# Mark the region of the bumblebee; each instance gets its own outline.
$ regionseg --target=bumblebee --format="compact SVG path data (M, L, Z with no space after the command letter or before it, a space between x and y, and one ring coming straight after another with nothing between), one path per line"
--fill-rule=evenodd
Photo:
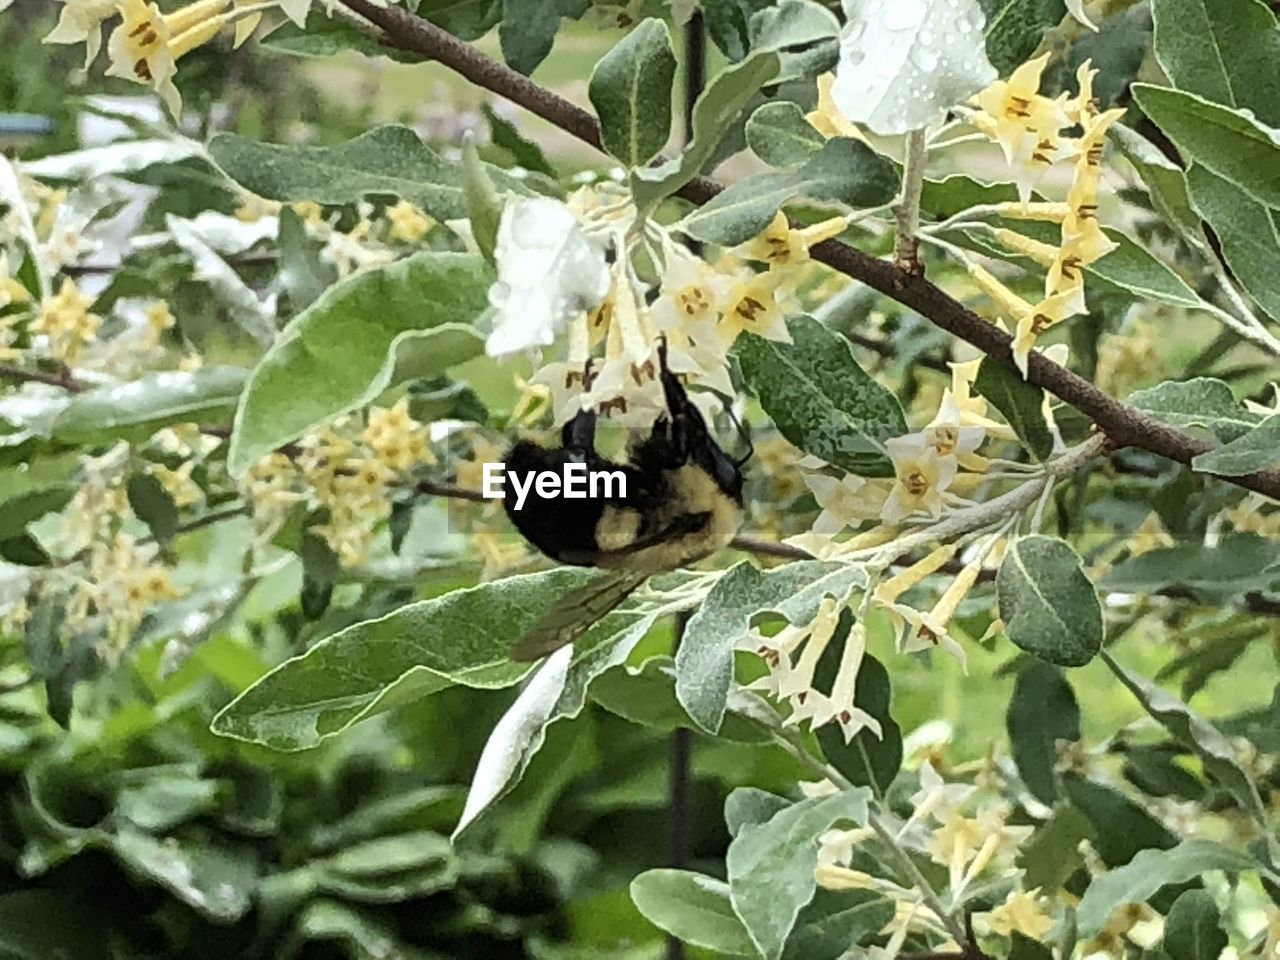
M668 366L666 343L659 343L658 354L666 412L657 418L649 435L631 448L626 464L606 459L595 450L596 411L582 411L562 427L561 446L550 449L529 441L517 441L505 459L504 505L508 516L524 537L545 555L560 562L615 571L565 611L556 611L519 641L514 658L535 659L567 643L618 604L651 575L688 565L727 545L739 529L743 513L743 465L751 454L736 461L715 442L704 418ZM525 495L518 495L512 473L527 477L543 472L564 475L570 465L589 475L605 475L620 480L584 497L544 496L526 480Z

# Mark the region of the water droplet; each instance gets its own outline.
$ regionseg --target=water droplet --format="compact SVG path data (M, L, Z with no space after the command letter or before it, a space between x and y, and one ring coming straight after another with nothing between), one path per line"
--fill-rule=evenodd
M911 61L921 70L927 73L934 71L938 66L939 60L938 56L924 46L917 45L912 47L910 54Z
M846 53L845 61L849 66L856 67L862 64L865 59L865 53L860 50L851 50Z

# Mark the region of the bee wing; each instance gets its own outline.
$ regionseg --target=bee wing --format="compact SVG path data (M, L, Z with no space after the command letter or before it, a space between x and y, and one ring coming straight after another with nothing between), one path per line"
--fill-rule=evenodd
M516 642L511 659L518 661L530 661L539 659L574 641L620 604L648 578L648 573L632 571L619 571L606 574L579 595L565 601L550 611Z

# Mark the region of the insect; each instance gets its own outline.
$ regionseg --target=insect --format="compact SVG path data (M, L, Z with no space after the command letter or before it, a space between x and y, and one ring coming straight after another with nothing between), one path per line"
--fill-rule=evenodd
M506 457L505 509L513 524L542 553L562 563L603 568L614 573L595 582L570 604L552 611L518 642L513 657L518 660L534 660L570 642L625 599L652 574L675 569L705 557L729 543L738 530L743 515L742 467L752 453L736 460L721 449L710 434L705 420L667 364L666 343L658 345L661 384L667 409L655 422L649 435L631 448L627 463L618 463L601 456L595 449L596 411L581 411L561 429L561 446L550 449L529 441L517 442ZM539 496L530 484L520 509L511 473L528 476L531 470L563 474L570 465L585 465L587 473L609 473L625 481L597 495L577 499Z

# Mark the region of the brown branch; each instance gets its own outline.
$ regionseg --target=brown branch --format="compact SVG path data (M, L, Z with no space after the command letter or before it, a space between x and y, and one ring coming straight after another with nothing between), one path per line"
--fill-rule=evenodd
M398 6L377 7L368 0L342 0L343 4L383 30L383 43L432 58L479 86L503 96L593 146L600 147L599 125L589 112L492 59L428 21ZM838 241L828 240L813 248L812 257L920 313L931 322L1012 369L1011 337L923 278ZM1160 422L1112 398L1085 379L1037 353L1031 353L1028 379L1090 417L1117 447L1134 446L1184 464L1213 448L1207 443ZM1235 478L1223 478L1280 501L1280 470L1266 470ZM707 203L723 188L710 178L698 177L685 186L678 194L693 203Z
M87 385L75 379L67 368L63 367L56 373L47 373L42 371L30 370L8 364L0 364L0 379L20 383L39 383L60 388L73 393L78 393L88 389Z

